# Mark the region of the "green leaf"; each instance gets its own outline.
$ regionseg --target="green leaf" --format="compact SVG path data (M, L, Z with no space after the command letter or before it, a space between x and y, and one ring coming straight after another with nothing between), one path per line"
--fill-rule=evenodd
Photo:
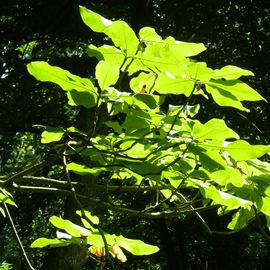
M27 43L23 44L16 48L16 50L22 53L23 55L27 54L29 55L30 53L30 56L32 52L35 47L39 44L38 42L34 40L35 41L31 41Z
M94 168L90 168L84 165L74 163L71 163L67 164L67 169L74 172L75 173L80 175L84 175L91 174L95 176L98 176L102 171L106 170L105 168L101 167Z
M239 67L231 65L229 65L224 67L223 67L219 70L214 70L214 74L213 78L215 79L219 79L223 78L227 80L233 80L237 79L242 76L254 76L254 75L251 71L239 68Z
M54 238L56 239L39 238L32 243L30 247L33 248L43 248L48 246L52 248L54 247L58 247L67 246L71 244L71 242L61 239Z
M122 123L122 127L126 129L126 132L127 134L131 132L136 130L145 128L149 128L151 124L151 117L146 112L140 111L134 109L130 109L128 114L123 124Z
M217 90L220 91L222 90L230 94L238 100L241 101L256 101L265 100L259 93L245 83L239 80L231 80L227 81L221 80L216 80L209 82L206 84L210 85ZM230 95L227 96L230 97Z
M221 158L220 154L216 151L202 151L198 153L199 157L199 159L203 167L204 168L210 172L212 172L225 169L226 164L224 160Z
M206 50L206 47L201 43L191 43L179 41L174 39L173 37L169 36L164 41L164 42L169 44L171 51L175 56L180 55L181 55L182 58L187 57L194 56Z
M209 186L203 183L201 183L201 192L205 198L213 200L214 204L225 206L230 210L236 209L240 207L244 207L244 208L252 206L253 204L251 201L245 200L236 196L230 194L219 190L213 186Z
M96 72L95 74L99 84L101 90L104 90L111 85L115 84L117 82L119 75L120 69L119 71L120 66L113 62L110 62L104 61L103 60L99 62L96 67Z
M98 32L102 32L111 38L114 44L118 47L125 53L128 55L134 55L138 48L139 42L133 30L129 27L127 23L123 21L115 21L113 22L107 19L92 11L87 9L84 7L80 7L80 13L85 24L90 27L93 31Z
M203 141L207 139L214 139L222 142L226 139L233 138L238 139L239 135L227 126L224 120L214 118L210 120L204 124L202 124L198 121L193 122L195 123L192 130L193 138L193 139L201 141Z
M113 129L114 131L115 132L119 134L123 133L122 127L120 126L119 122L113 121L108 121L104 123L107 124L105 125Z
M139 42L133 30L129 27L127 23L123 21L114 21L108 28L106 32L107 35L112 39L113 43L129 56L134 56L139 46Z
M257 201L258 208L261 212L270 217L270 198L266 196L264 197L262 197L259 202L259 204Z
M100 233L96 230L87 237L87 243L91 245L93 245L99 247L105 247L103 238ZM105 238L108 245L113 245L111 244L115 243L115 235L111 235L106 233L104 233Z
M253 89L246 84L238 80L222 81L224 80L217 80L213 81L206 82L206 91L212 95L216 103L221 106L228 106L236 108L245 111L249 111L242 105L241 101L255 101L264 100L264 98Z
M37 79L41 81L52 82L57 84L64 90L69 91L73 90L85 92L89 92L93 94L97 92L97 90L94 86L90 79L80 77L71 73L70 72L59 67L49 65L47 62L37 61L27 65L28 72Z
M6 190L0 187L0 202L6 203L14 206L17 207L16 203L13 201L13 197L12 197L11 193L10 193Z
M156 32L154 28L150 27L144 27L140 29L139 34L140 40L145 41L151 42L152 41L161 41L162 39Z
M84 214L88 220L89 219L93 224L98 225L99 223L99 218L97 216L93 216L89 211L84 210ZM76 211L76 215L77 214L83 218L81 219L84 219L85 220L82 214L82 211L78 211L80 210ZM91 227L92 229L92 226Z
M157 79L154 88L154 90L161 94L176 94L178 95L183 94L188 97L191 93L194 85L194 81L190 79L186 78L186 76L180 77L175 76L168 72L164 73L166 74L160 74Z
M242 187L246 182L242 177L241 173L239 170L232 168L230 168L226 167L226 168L219 170L211 172L212 173L207 172L208 176L209 174L209 179L210 179L222 186L226 186L229 184L231 184L235 186L236 187Z
M74 237L88 236L90 233L90 231L80 226L75 224L68 220L60 218L56 216L51 216L49 220L54 226L60 229L64 230L69 234Z
M168 111L169 115L177 115L181 110L179 117L182 117L186 119L190 117L191 118L197 114L200 108L200 106L199 104L193 105L186 105L183 110L183 106L185 105L173 105L169 104L169 109Z
M233 230L240 230L244 228L248 225L250 220L255 217L254 209L252 208L241 208L233 215L232 220L228 225L227 228Z
M149 93L149 92L154 85L155 83L156 77L154 73L152 72L147 72L149 73L143 72L139 72L141 73L130 81L130 88L136 93L140 93L144 86L147 93Z
M125 56L125 55L122 51L117 48L113 46L105 45L98 47L97 47L93 45L89 45L87 52L90 57L96 57L99 61L104 60L113 63L122 64L124 60Z
M95 106L97 101L97 96L92 94L88 92L76 91L77 90L72 90L66 93L69 100L68 104L72 106L79 106L79 105L83 106L87 108L91 108Z
M155 253L159 251L159 248L156 246L151 245L147 244L140 240L129 239L122 236L116 236L116 243L121 247L125 249L134 255L149 255Z
M146 94L140 94L138 93L132 96L124 96L120 95L119 98L123 100L128 104L132 106L133 105L137 106L139 109L144 110L152 111L159 108L159 105L163 102L164 98L162 96Z
M227 143L224 148L230 155L232 158L238 161L253 159L255 159L264 155L270 152L270 145L267 146L263 145L251 145L247 142L243 140L238 140L234 142Z
M82 6L80 6L80 14L84 23L94 31L97 32L101 32L105 33L106 30L108 26L112 24L112 21L107 19L92 11Z
M46 127L46 130L42 132L41 137L41 143L49 143L59 141L61 140L65 132L65 130L63 128L59 127Z

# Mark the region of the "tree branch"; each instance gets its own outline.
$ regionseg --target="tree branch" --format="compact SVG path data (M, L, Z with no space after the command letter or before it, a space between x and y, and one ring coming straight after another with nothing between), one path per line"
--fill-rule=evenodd
M34 270L35 270L31 264L28 258L21 241L16 229L16 228L13 221L7 206L5 202L3 202L4 210L5 214L12 229L14 235L18 244L20 252L27 265L29 269Z

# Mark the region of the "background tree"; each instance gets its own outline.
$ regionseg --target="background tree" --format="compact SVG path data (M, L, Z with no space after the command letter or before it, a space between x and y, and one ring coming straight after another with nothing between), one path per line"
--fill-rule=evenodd
M1 151L2 173L10 172L31 162L36 154L43 153L47 149L37 145L33 148L29 147L40 131L32 126L38 124L68 127L73 123L77 113L64 106L66 99L65 95L50 84L46 85L38 83L27 74L25 64L33 60L47 60L52 64L59 65L79 75L86 77L93 73L95 62L84 54L90 36L92 44L103 44L103 37L92 33L83 25L79 16L78 4L86 4L82 2L60 1L47 3L36 1L25 3L18 1L2 2L3 15L1 21L3 28L1 35L3 39L2 45L1 114L2 147ZM153 16L147 16L147 20L153 18L152 23L163 36L172 35L181 40L189 40L203 42L208 45L208 50L202 57L213 67L220 67L227 63L235 64L253 70L256 75L256 82L251 80L251 84L267 98L265 91L269 85L269 75L266 71L267 63L266 46L269 36L267 25L269 21L269 12L266 8L266 1L246 1L228 2L217 4L214 0L206 3L185 1L181 3L173 1L154 1L149 9L149 1L141 1L141 10L147 11L139 13L131 2L138 1L92 1L91 8L110 18L122 18L127 15L127 21L137 23L141 26L138 14L148 14L153 12ZM198 225L194 224L195 230L190 226L190 220L186 219L184 223L189 225L181 235L181 243L177 241L180 232L178 221L165 224L157 223L154 227L167 229L157 230L156 235L162 239L171 239L167 243L163 241L165 251L174 244L176 252L184 248L183 255L190 254L187 259L189 265L194 267L201 263L201 258L208 256L210 260L212 250L223 256L215 261L219 268L235 260L237 254L235 250L242 248L236 245L237 237L218 237L221 239L210 239L198 229ZM262 105L252 107L253 113L248 116L225 109L220 110L214 105L207 104L204 109L209 113L204 116L205 121L214 115L219 116L225 112L229 114L228 123L241 134L253 142L268 141L268 109ZM29 211L29 201L20 200L27 210L22 212L18 217L17 223L26 224L22 227L24 238L29 237L29 224L34 215L36 219L48 214L44 208L44 201L42 197L31 195L34 201L32 211ZM245 239L252 239L246 245L242 241L245 259L251 268L259 267L258 259L249 260L245 258L251 258L249 243L259 246L256 256L264 259L267 266L266 240L263 235L257 232L245 235ZM168 253L168 265L173 265L177 257ZM237 248L231 253L222 252L228 244ZM54 204L48 208L63 204L62 198L54 198ZM198 233L194 235L194 239L190 239L190 232L187 228ZM242 267L246 267L244 259L238 264ZM55 171L48 173L56 175L59 173L55 167ZM208 254L200 253L201 247L207 247L203 250ZM140 225L146 228L147 223ZM19 209L25 209L20 205ZM26 218L25 212L29 213ZM233 256L228 258L224 255ZM42 212L39 216L38 211Z

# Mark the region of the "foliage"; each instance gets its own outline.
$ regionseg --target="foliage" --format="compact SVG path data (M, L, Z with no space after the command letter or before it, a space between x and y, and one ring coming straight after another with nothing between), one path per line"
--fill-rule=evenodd
M13 269L11 265L10 264L6 262L2 262L0 265L0 269L3 270L9 270Z
M200 213L208 209L216 208L219 215L230 214L231 218L227 226L229 230L236 231L244 228L258 215L270 216L269 209L269 187L268 182L269 164L258 159L269 152L270 146L260 145L252 145L239 138L238 134L227 126L224 120L215 118L203 123L195 118L201 106L192 103L194 98L199 95L207 99L212 99L220 106L228 106L244 111L248 111L243 101L258 101L264 98L238 78L254 74L252 72L230 65L214 70L210 68L203 62L196 62L190 58L205 50L204 44L179 42L172 37L162 39L152 27L141 28L138 39L130 27L123 21L111 21L102 17L98 14L81 7L81 14L84 22L94 31L103 33L111 39L113 45L89 46L88 55L98 59L94 78L82 78L68 71L41 61L32 62L27 69L37 80L56 83L66 92L70 106L84 106L94 114L91 132L83 132L73 127L47 127L42 136L42 143L58 142L57 151L63 156L63 168L66 174L64 185L69 186L55 191L61 194L72 195L81 211L83 227L55 216L50 218L51 223L56 227L67 232L58 234L58 238L50 240L41 238L32 243L32 247L59 246L73 243L90 246L89 251L101 258L109 253L124 262L124 256L121 246L135 255L150 254L159 250L138 240L130 241L125 238L105 233L101 229L98 220L85 210L80 201L86 196L74 187L71 176L71 172L79 175L95 177L95 183L88 183L92 189L100 188L103 192L95 197L90 196L86 199L111 210L110 214L116 211L148 218L163 218L180 217L184 214L193 213L201 220L208 231L212 232ZM148 200L142 208L129 209L127 201L116 195L110 195L115 191L126 193L141 192L148 195ZM164 99L167 94L183 95L187 97L184 104L176 106L168 105L169 109L164 108ZM13 175L2 184L6 188L13 182ZM34 172L37 165L33 165L27 172ZM125 81L130 82L127 88ZM107 110L103 113L104 106Z

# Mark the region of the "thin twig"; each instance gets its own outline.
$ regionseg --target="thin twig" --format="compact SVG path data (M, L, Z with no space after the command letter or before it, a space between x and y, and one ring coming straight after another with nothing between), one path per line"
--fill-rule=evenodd
M54 157L49 158L45 161L39 163L35 165L33 165L20 172L13 175L6 179L4 183L2 185L3 188L10 186L11 186L13 181L21 177L30 173L35 172L49 165L59 159L59 157L53 156Z
M4 210L6 216L9 222L12 229L14 235L18 244L20 252L27 265L29 269L34 270L35 270L31 264L28 258L21 241L16 229L16 228L13 221L7 206L5 202L3 202Z

